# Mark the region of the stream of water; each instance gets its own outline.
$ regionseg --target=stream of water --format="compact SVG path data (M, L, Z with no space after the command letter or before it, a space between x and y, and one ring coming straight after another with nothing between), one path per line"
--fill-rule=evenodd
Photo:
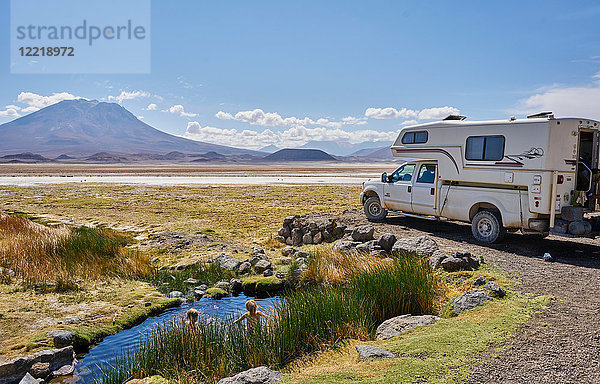
M231 296L217 300L205 298L170 309L157 316L150 317L140 324L136 326L105 338L86 354L80 358L73 375L58 378L51 381L51 383L72 384L94 384L94 378L99 378L100 372L99 365L114 364L118 356L139 344L142 339L150 332L155 325L171 321L179 317L185 316L188 309L193 308L197 309L201 316L206 316L217 319L222 319L232 314L245 312L245 303L248 297L243 295ZM274 298L253 298L264 311L272 307Z

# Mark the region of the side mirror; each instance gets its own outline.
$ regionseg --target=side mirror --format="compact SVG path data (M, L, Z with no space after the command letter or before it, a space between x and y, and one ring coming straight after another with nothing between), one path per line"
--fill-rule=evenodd
M385 172L384 173L383 172L381 176L381 180L383 183L387 183L388 181L387 173Z

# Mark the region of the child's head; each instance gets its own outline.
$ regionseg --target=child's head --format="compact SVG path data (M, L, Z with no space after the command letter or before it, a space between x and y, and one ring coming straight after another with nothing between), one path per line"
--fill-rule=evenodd
M253 314L256 313L258 306L256 302L254 300L250 299L245 304L247 311Z
M197 310L193 308L192 308L188 310L186 314L187 320L193 323L196 323L198 319L199 314Z

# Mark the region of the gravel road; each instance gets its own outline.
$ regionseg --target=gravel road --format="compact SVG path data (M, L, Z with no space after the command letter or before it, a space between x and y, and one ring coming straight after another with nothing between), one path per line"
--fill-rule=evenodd
M545 239L537 239L519 234L507 234L502 243L485 247L476 243L470 232L470 225L456 222L441 222L397 216L388 218L382 223L375 223L376 233L390 232L404 237L427 235L433 236L442 248L451 251L467 251L484 256L486 262L516 275L522 283L517 287L520 291L553 296L548 310L533 316L528 324L522 326L514 337L504 342L509 347L506 353L497 359L491 351L481 356L481 363L473 367L472 383L600 383L600 239L573 239L551 236ZM367 224L363 211L348 211L339 217L340 222L350 225ZM541 256L547 251L557 260L553 263L544 262Z

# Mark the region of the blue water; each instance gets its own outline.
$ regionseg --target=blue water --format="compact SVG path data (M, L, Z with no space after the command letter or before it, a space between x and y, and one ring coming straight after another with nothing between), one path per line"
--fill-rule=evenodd
M201 317L208 317L216 319L222 319L232 314L240 314L245 311L245 302L250 298L244 295L226 297L218 300L205 298L189 303L185 303L178 307L169 309L158 316L150 317L140 324L134 327L105 338L80 359L75 372L72 376L60 378L51 382L67 384L94 384L94 378L99 378L100 372L99 365L113 364L119 355L125 351L138 345L142 339L146 337L155 325L165 323L184 316L191 307L199 311ZM253 298L264 311L268 311L273 305L274 298Z

